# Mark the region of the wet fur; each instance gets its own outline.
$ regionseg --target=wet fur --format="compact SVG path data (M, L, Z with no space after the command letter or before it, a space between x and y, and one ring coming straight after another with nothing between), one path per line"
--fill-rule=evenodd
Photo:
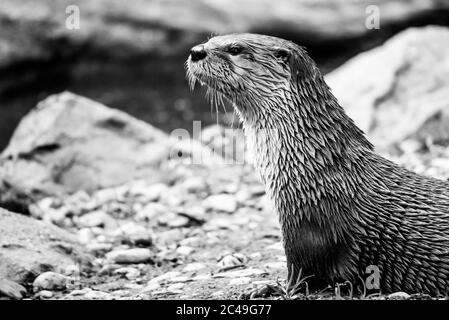
M255 154L255 165L264 182L279 218L290 277L296 277L301 269L304 276L313 275L317 283L328 284L346 280L356 282L365 277L366 267L373 265L380 267L382 292L406 291L410 293L447 294L449 286L449 183L415 174L377 155L363 133L346 114L330 91L317 67L302 48L291 42L273 37L250 34L238 34L211 38L205 45L208 55L206 59L197 62L187 61L188 78L192 88L197 80L207 85L213 103L221 103L222 96L233 103L240 117L251 148ZM231 45L240 45L245 49L236 57L226 52Z

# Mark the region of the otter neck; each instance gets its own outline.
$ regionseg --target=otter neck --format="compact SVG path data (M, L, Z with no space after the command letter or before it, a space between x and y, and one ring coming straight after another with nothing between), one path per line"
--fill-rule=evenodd
M249 146L254 156L255 165L267 188L268 194L272 200L278 214L285 241L303 248L295 248L296 252L303 250L305 254L313 246L312 252L320 252L315 246L322 246L323 257L332 244L350 242L350 234L356 225L357 211L352 208L354 196L364 182L359 180L369 163L368 158L372 151L372 146L343 110L334 97L321 77L317 81L304 81L285 90L277 91L263 103L240 112ZM312 266L316 261L309 256L303 256L303 264L309 259ZM301 235L290 234L292 229ZM328 263L331 268L335 263ZM297 239L306 235L307 238Z

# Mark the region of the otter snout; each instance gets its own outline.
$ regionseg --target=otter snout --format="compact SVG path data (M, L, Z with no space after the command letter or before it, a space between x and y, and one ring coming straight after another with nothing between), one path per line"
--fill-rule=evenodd
M191 48L190 52L190 56L192 61L198 61L204 59L207 55L207 53L204 47L204 45L200 44L202 45L198 45Z

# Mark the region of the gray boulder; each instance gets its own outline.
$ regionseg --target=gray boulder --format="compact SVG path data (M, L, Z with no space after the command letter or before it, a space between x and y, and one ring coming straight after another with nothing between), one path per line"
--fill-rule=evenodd
M348 113L365 132L380 150L397 144L406 139L416 139L421 140L430 139L436 141L449 139L449 29L444 27L432 27L409 29L388 40L383 46L358 55L333 72L327 75L326 79L334 93Z
M14 295L13 292L20 292L17 287L12 285L11 281L19 284L28 285L41 273L52 270L61 272L65 272L68 268L72 269L76 267L80 270L89 265L91 258L78 243L75 236L53 225L21 215L4 210L0 208L0 279L7 279L8 289L3 292L9 292L10 296Z

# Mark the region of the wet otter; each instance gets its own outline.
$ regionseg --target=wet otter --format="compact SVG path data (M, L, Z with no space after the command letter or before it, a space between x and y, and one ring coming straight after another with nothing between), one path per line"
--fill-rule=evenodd
M312 275L320 282L331 283L347 280L354 282L364 276L368 266L377 266L380 271L380 285L383 292L405 291L411 293L447 294L449 286L449 183L415 174L377 155L363 133L345 113L326 84L318 68L302 47L282 39L256 34L235 34L211 38L207 43L193 47L187 62L187 74L192 87L197 80L206 85L215 101L225 98L232 102L240 117L248 140L255 153L255 165L262 178L279 217L290 278L294 278L300 273L305 276Z

